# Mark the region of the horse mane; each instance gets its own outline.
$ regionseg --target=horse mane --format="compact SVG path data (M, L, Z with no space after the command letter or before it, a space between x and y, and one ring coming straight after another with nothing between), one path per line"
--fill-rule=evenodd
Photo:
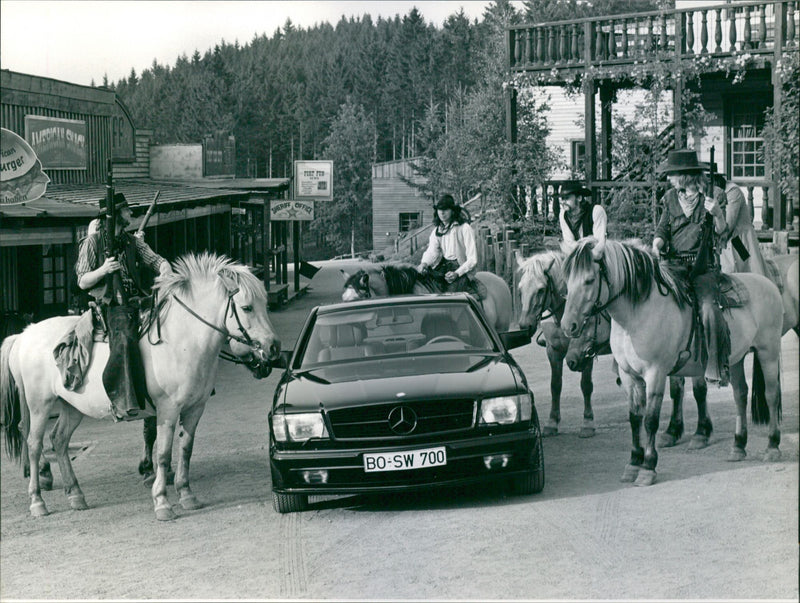
M267 296L263 283L244 265L225 256L205 251L199 254L190 253L178 258L172 265L173 272L156 278L153 287L159 298L158 311L160 315L165 311L173 294L181 294L185 296L190 294L194 282L216 279L217 285L221 291L225 289L224 283L217 277L224 272L229 272L235 279L239 287L254 300L266 302Z
M405 263L389 264L391 263L384 263L379 265L381 271L386 282L388 294L393 295L407 294L412 293L415 285L419 284L432 292L440 291L441 288L435 278L430 274L418 272L415 266Z
M534 279L538 282L544 283L546 279L544 265L550 266L554 264L561 265L565 257L563 253L551 250L547 250L525 259L520 263L521 279Z
M667 266L662 266L650 250L638 240L617 241L606 239L604 251L604 263L610 279L620 287L619 295L635 307L647 300L651 294L654 284L661 290L672 296L680 308L691 305L691 295L688 282L684 279L680 278ZM595 260L592 253L597 241L594 237L587 237L580 240L575 248L567 256L564 263L565 274L572 274L575 270L585 272L590 271Z

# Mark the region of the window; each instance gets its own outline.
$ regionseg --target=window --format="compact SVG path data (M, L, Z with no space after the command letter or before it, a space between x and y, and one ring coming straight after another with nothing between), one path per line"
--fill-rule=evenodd
M765 178L765 167L762 154L764 141L762 135L762 131L764 123L764 115L762 110L740 107L733 107L731 119L731 170L733 179L754 178Z
M571 166L573 174L584 174L585 165L586 149L584 140L571 140Z
M399 215L399 232L408 232L416 229L422 226L422 217L420 212L401 212Z
M43 246L42 268L43 274L42 288L43 298L44 305L61 304L66 303L67 286L66 263L64 245L56 244Z

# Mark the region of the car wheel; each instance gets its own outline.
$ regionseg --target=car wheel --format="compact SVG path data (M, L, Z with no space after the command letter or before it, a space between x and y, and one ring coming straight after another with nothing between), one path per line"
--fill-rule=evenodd
M300 494L290 494L273 492L273 505L276 511L280 513L284 513L299 512L307 510L308 506L308 496Z
M532 468L529 472L521 476L514 477L511 482L512 490L515 494L524 495L535 494L541 492L544 487L545 481L545 476L542 439L538 421L538 416L534 415L536 442L531 453L530 465Z

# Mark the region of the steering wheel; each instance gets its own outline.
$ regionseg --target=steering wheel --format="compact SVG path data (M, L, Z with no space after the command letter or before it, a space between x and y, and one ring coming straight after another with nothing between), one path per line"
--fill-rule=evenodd
M459 338L451 335L441 335L436 337L435 337L428 341L425 345L442 342L448 341L462 343L463 345L463 341Z

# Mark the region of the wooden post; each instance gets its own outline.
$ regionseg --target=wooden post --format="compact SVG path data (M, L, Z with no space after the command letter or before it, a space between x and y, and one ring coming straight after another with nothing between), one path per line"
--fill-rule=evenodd
M294 291L296 295L299 292L300 288L300 248L301 222L296 220L292 222L292 234L294 270Z
M587 187L591 188L593 182L596 176L596 160L595 125L595 109L594 105L595 93L595 82L591 80L586 81L585 100L585 177ZM592 56L595 33L594 28L591 21L587 21L584 25L584 64L586 69L593 64ZM557 214L554 218L558 219Z
M784 24L786 16L786 9L787 3L775 3L774 50L772 68L773 106L774 127L776 131L780 129L780 117L782 106L782 91L783 83L781 75L776 67L781 60L783 52L784 36ZM773 163L770 167L774 193L772 206L773 208L772 225L775 232L783 228L785 215L784 198L780 188L781 166L779 162L777 164ZM788 217L787 224L791 221L791 216Z
M612 179L612 108L613 90L609 82L600 86L601 116L601 129L600 138L602 163L600 172L601 174L600 178L607 181Z

